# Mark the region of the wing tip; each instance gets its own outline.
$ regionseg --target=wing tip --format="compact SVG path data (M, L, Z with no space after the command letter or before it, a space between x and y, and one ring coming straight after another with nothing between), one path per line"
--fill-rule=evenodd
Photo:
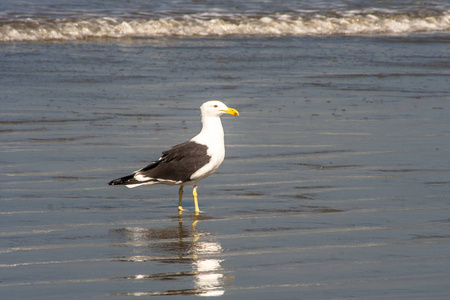
M134 176L134 174L115 179L109 182L108 185L126 185L130 179L132 179Z

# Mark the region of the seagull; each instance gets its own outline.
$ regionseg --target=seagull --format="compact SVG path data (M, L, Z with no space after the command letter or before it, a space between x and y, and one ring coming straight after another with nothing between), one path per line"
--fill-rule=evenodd
M180 185L179 192L179 203L178 210L181 215L183 210L182 206L183 186L188 185L193 186L193 194L196 216L200 213L197 196L197 184L203 179L214 173L219 167L223 161L225 156L224 133L220 117L224 114L229 114L235 116L239 115L238 110L228 107L221 101L214 100L203 103L200 108L201 112L202 129L198 134L188 141L174 146L170 149L162 152L162 156L157 160L129 175L109 181L108 185L124 185L129 188L133 188L143 185L163 184L170 185Z

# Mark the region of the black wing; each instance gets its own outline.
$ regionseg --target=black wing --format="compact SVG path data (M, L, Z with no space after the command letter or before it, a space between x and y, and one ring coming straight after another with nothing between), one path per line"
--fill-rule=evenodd
M209 162L211 158L207 153L207 146L190 141L175 146L169 150L162 152L163 156L158 160L136 172L140 175L150 178L184 182L189 181L192 174Z
M211 158L207 153L207 146L191 141L189 141L173 147L169 150L162 152L162 155L159 160L152 163L130 175L114 180L109 183L110 185L123 184L137 184L147 182L163 180L178 182L184 182L189 181L192 174L209 162ZM134 177L139 174L139 181Z

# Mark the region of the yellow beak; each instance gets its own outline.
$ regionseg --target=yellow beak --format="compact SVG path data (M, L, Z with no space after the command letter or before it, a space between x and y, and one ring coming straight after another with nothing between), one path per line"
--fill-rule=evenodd
M238 116L239 114L237 110L232 108L228 108L227 110L222 110L227 114L229 114L234 116Z

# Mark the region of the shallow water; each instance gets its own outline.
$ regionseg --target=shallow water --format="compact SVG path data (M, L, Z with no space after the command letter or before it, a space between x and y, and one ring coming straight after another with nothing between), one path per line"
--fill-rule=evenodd
M449 142L449 63L448 36L438 34L406 36L210 38L128 39L63 43L1 44L1 155L0 282L2 299L125 298L132 296L219 296L232 299L292 299L301 294L303 299L447 299L449 271L449 199L450 195ZM195 218L190 193L186 188L184 204L189 211L177 216L177 187L157 186L130 189L106 186L107 181L139 168L159 156L160 152L195 135L200 128L198 107L208 99L223 99L226 104L239 110L240 117L223 116L228 156L218 172L199 184L199 204L204 213Z

